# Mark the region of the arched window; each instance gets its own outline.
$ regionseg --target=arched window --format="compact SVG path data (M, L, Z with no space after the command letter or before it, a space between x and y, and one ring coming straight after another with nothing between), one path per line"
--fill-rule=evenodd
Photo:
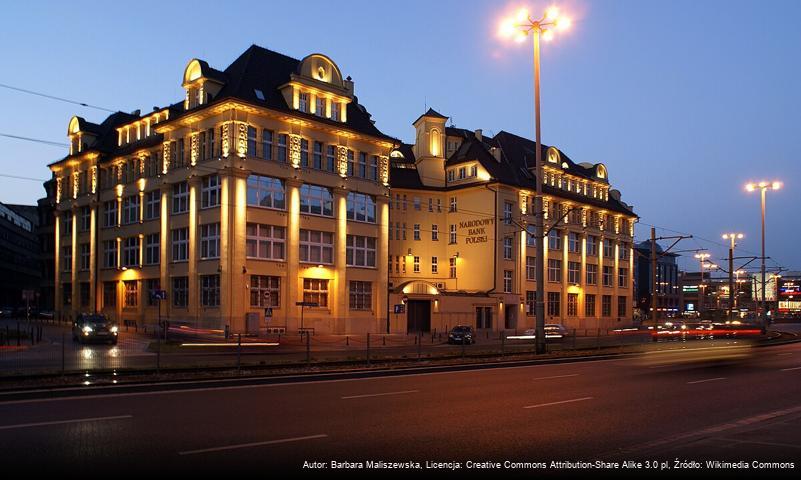
M432 129L430 133L430 151L432 156L440 156L441 152L440 135L438 129Z

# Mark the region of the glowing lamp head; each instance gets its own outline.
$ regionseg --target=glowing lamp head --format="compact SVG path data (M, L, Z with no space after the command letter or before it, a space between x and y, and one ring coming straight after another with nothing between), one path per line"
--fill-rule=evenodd
M519 23L523 23L529 20L529 14L527 9L525 8L520 8L516 13L514 19Z
M747 185L746 183L745 189L749 192L753 192L755 189L755 185L752 183L748 183Z
M551 41L553 38L553 32L549 30L545 30L542 32L542 36L543 40L547 41Z
M519 30L516 26L514 19L505 19L500 23L498 31L498 35L502 38L512 38Z
M777 181L773 181L771 187L773 190L778 190L782 187L782 183Z
M565 17L560 17L562 18L557 19L555 23L556 28L561 31L565 31L565 30L569 29L572 23L570 19Z
M760 181L758 185L760 188L764 188L768 186L769 185L768 182L762 181L761 183Z
M525 41L527 36L527 33L523 31L518 31L514 36L514 41L518 43L521 43Z
M554 21L559 17L559 9L555 6L551 6L546 10L545 17L547 20Z

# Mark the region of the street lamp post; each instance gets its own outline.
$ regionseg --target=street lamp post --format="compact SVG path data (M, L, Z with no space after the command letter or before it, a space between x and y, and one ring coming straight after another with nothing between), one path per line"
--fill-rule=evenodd
M505 38L513 38L518 42L524 42L527 35L531 34L533 42L534 107L535 111L535 176L536 192L534 200L535 229L536 247L535 267L537 277L535 305L535 312L536 318L535 331L536 353L545 353L545 336L544 332L545 316L544 281L545 277L544 258L544 214L543 210L541 128L540 113L540 35L547 41L553 37L553 29L564 30L570 27L570 20L560 16L558 10L551 6L539 20L532 19L526 9L520 9L514 17L503 21L500 26L499 35Z
M763 181L756 183L748 183L745 188L748 192L752 192L759 188L761 196L761 313L761 319L763 334L767 326L766 293L765 241L765 227L766 205L766 194L767 190L779 190L782 186L781 182L775 181L772 182Z
M729 284L728 307L728 312L727 319L731 320L733 311L734 293L734 273L733 259L734 249L736 245L736 240L744 238L742 233L727 233L722 235L723 240L730 240L730 244L728 262Z
M710 256L710 253L697 253L693 256L699 260L700 274L700 279L698 291L699 291L699 300L697 309L700 319L702 314L704 301L704 267L705 263Z

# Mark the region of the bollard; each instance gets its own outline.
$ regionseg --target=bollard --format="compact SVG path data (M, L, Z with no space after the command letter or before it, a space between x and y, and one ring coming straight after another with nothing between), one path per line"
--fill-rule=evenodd
M386 346L386 336L382 336L382 341L384 346Z
M486 332L486 338L489 339L489 333L490 333L488 329Z
M34 328L32 325L30 328L30 339L31 345L34 345L35 341Z
M465 338L464 333L462 337L461 348L461 355L463 361L465 357Z
M349 346L349 336L346 336L346 346Z
M306 360L307 366L310 365L311 361L310 354L310 335L307 331L306 336Z
M596 346L599 351L600 349L600 333L601 329L599 328L597 329L596 342Z
M62 336L61 361L61 372L62 378L65 374L65 334L66 333L62 332Z
M241 334L242 333L238 334L237 345L237 374L241 373Z
M368 368L370 365L370 333L367 333L367 343L366 341L367 347L366 358Z
M505 336L502 331L499 336L500 336L501 342L501 356L503 357L505 354Z
M573 350L577 349L576 348L576 333L577 335L576 329L573 329Z
M417 352L418 362L421 358L421 351L422 337L422 333L419 333L418 336L420 338L417 338Z
M21 335L20 326L18 322L17 325L17 346L20 346L21 344Z

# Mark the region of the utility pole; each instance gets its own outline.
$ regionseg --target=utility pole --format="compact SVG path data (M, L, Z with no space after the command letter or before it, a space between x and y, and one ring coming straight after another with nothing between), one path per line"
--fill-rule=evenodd
M654 328L655 330L658 322L657 295L656 291L657 265L656 238L655 227L651 227L651 251L650 255L651 267L651 274L650 278L651 284L651 299L650 304L652 312L650 316L654 324Z
M729 288L728 303L728 312L727 319L732 319L734 296L734 251L736 244L736 239L744 238L742 233L727 233L722 235L723 240L730 240L729 254L728 259Z

